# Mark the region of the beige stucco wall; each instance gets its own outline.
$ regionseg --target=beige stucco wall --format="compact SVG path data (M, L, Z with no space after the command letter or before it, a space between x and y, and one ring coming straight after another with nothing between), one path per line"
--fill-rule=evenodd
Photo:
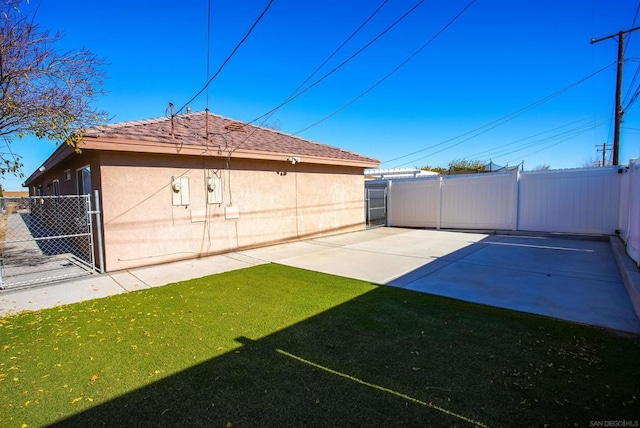
M189 156L138 154L118 152L100 152L100 175L104 219L105 259L107 271L111 271L224 252L303 238L362 229L364 225L363 168L316 165L301 163L232 159L228 170L224 158ZM172 205L171 177L189 177L190 205L178 207ZM223 204L207 204L206 177L215 175L222 178ZM239 211L239 219L225 219L225 208L231 205Z

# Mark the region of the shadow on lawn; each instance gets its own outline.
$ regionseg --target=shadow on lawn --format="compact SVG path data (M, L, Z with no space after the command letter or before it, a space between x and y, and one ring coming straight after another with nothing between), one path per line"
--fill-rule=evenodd
M236 338L242 347L58 422L53 426L168 426L440 426L468 426L462 417L492 426L536 426L544 423L587 426L591 420L632 419L633 412L621 404L629 392L640 388L639 381L624 375L625 362L640 358L638 347L622 360L611 359L595 365L567 357L562 366L576 374L548 369L550 360L558 366L558 356L548 356L548 349L562 348L569 351L576 336L596 335L595 342L611 336L595 329L383 286L313 317L258 340ZM605 384L620 385L605 398ZM583 378L594 370L597 381ZM536 343L542 336L544 344Z

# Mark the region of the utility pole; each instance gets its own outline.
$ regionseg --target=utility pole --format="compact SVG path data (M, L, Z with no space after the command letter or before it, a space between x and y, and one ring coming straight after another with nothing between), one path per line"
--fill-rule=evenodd
M598 39L591 39L590 45L592 44L612 38L618 37L617 73L615 97L615 102L614 137L613 146L612 165L618 165L619 161L620 129L623 113L621 103L622 80L622 76L624 57L624 38L625 34L638 30L640 26L626 30Z
M601 166L606 166L606 152L612 150L608 148L607 149L607 144L606 142L602 144L602 148L598 148L600 147L600 145L596 145L596 148L597 152L602 152L602 161Z

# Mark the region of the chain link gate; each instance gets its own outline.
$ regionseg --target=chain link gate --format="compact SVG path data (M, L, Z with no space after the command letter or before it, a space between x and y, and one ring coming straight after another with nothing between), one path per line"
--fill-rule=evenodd
M74 195L70 196L6 197L0 199L0 289L11 289L91 274L95 269L94 246L92 216L90 195Z
M365 188L366 196L366 220L367 228L386 226L387 218L387 187L383 188Z

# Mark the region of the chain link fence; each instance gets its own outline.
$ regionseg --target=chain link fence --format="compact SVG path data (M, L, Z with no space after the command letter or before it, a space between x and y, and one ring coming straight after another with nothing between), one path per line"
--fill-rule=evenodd
M38 197L0 198L0 269L1 277L0 288L7 289L91 274L95 268L91 212L91 203L89 195L49 196Z

